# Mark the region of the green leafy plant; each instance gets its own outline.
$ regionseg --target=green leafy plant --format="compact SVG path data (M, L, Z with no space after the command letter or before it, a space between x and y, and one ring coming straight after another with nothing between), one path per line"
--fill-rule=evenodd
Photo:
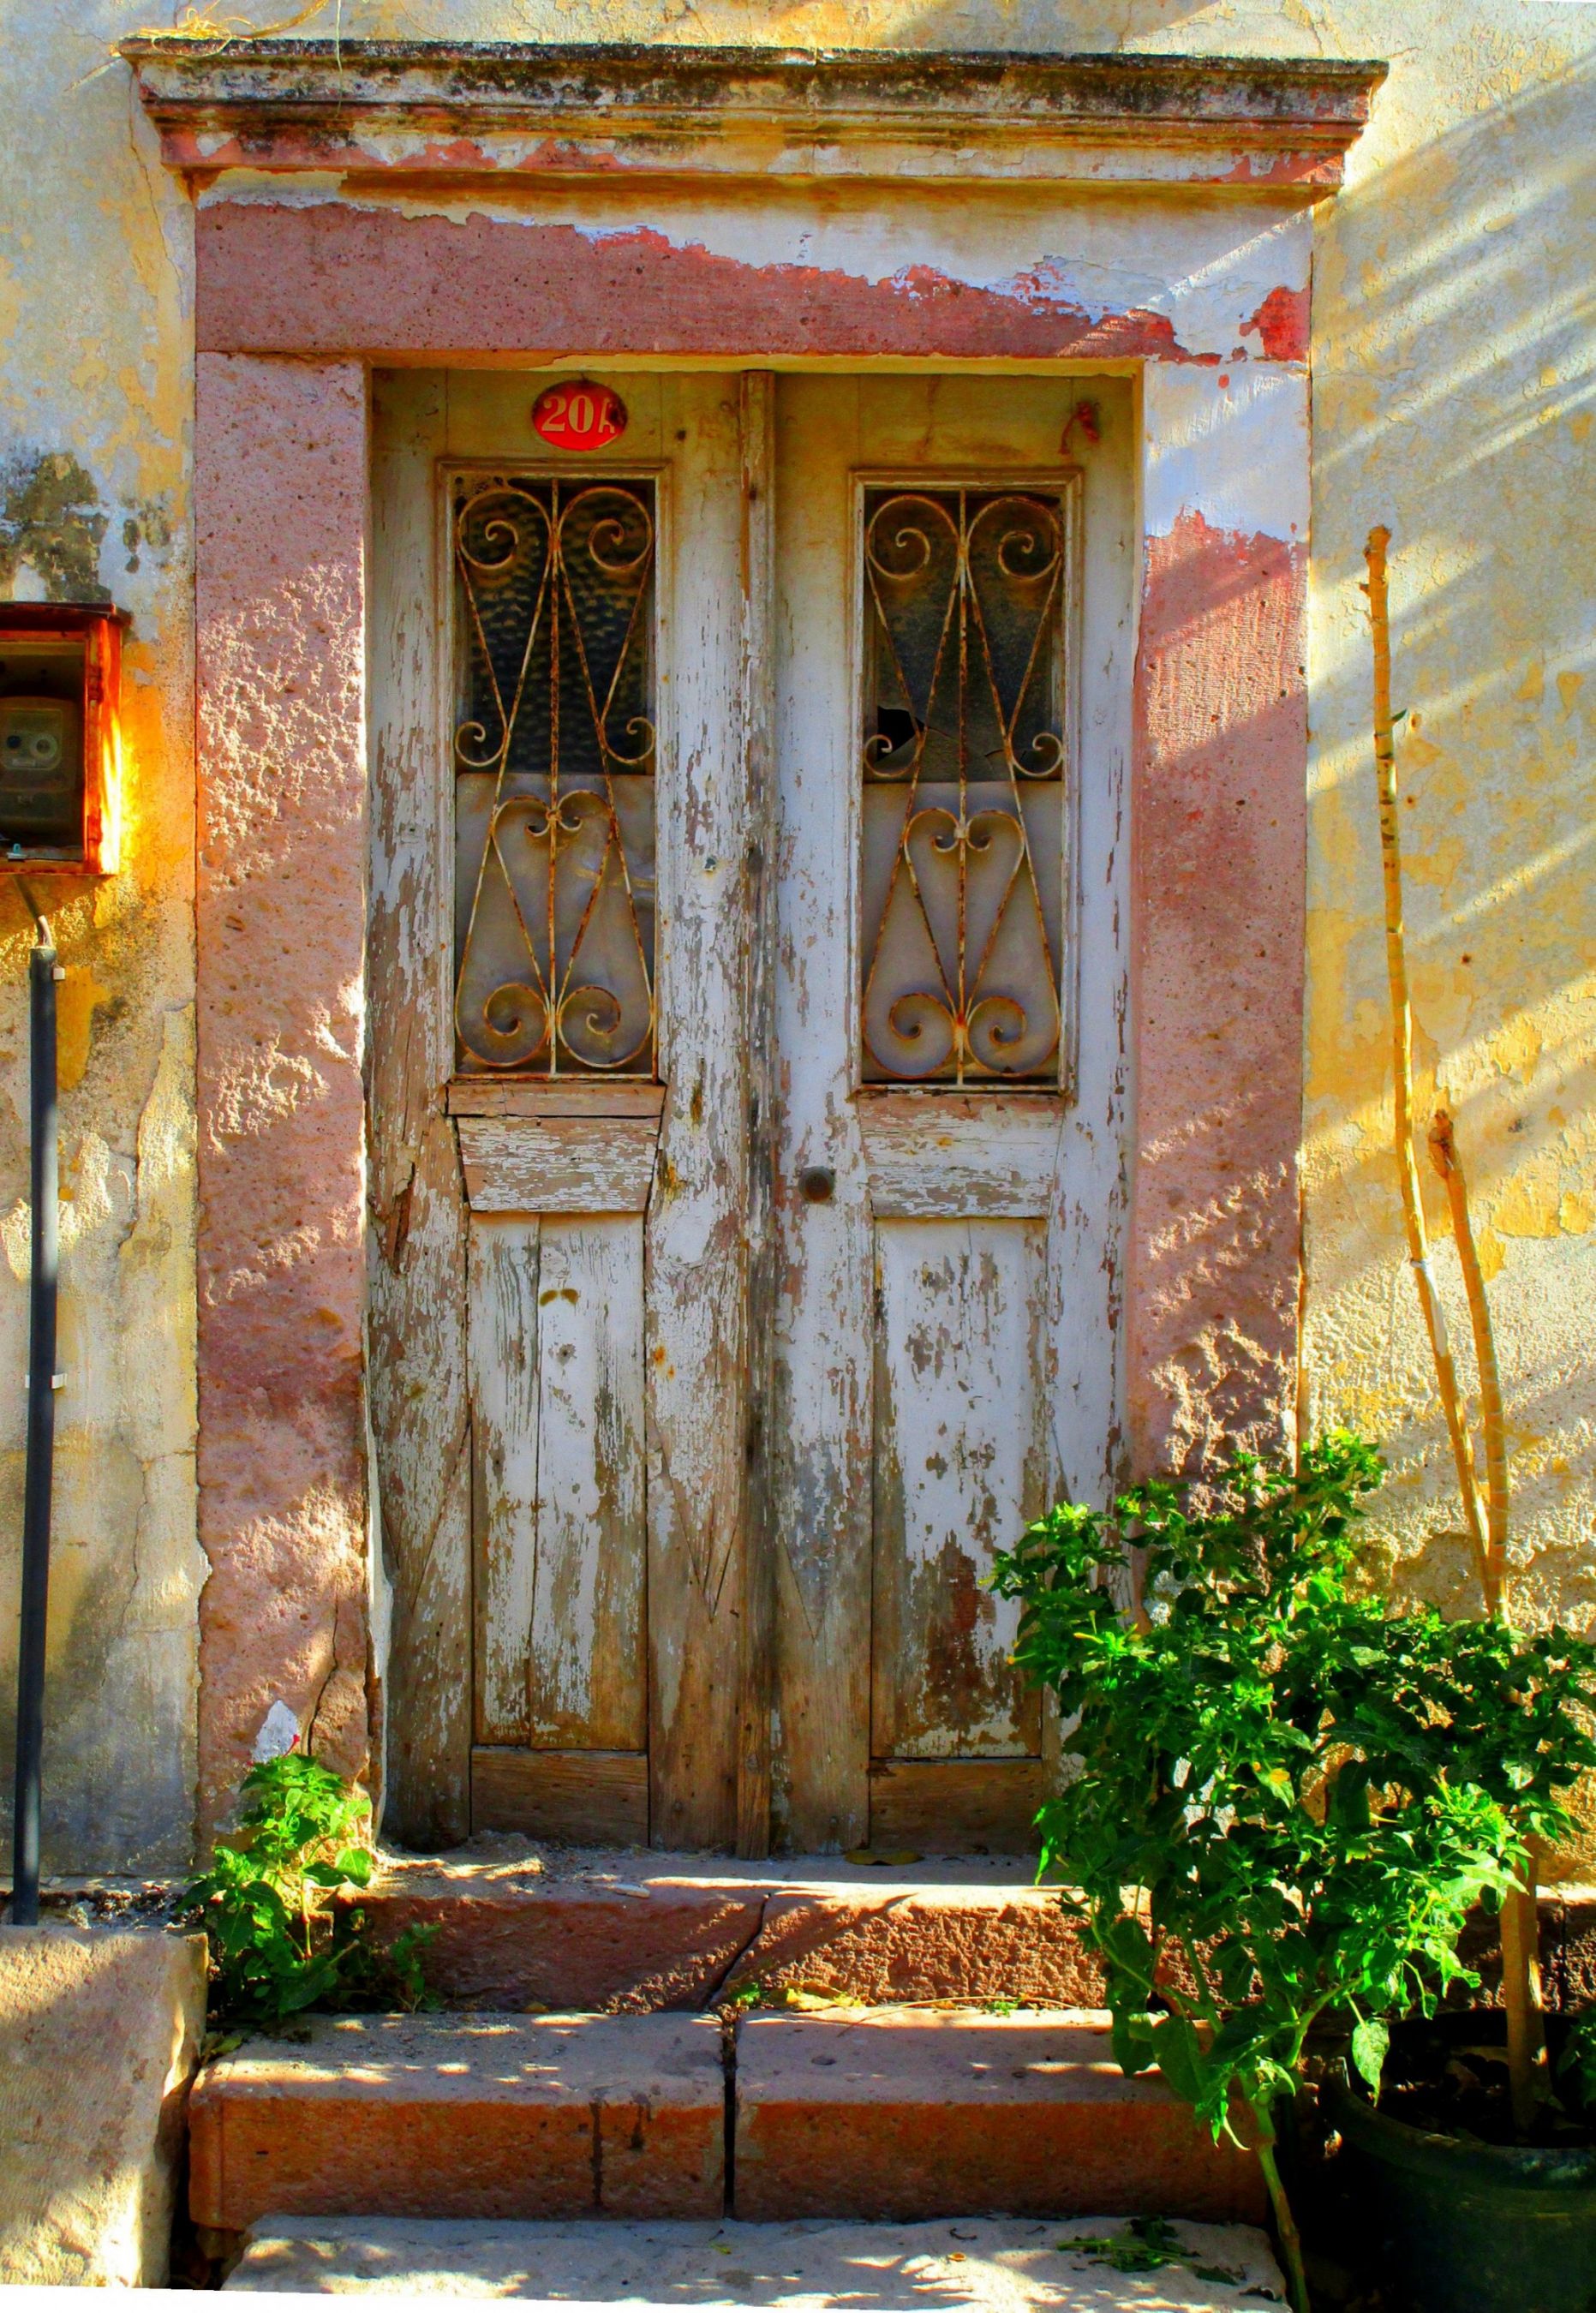
M1475 1981L1457 1956L1467 1915L1483 1899L1498 1905L1518 1882L1528 1842L1567 1829L1560 1795L1596 1754L1576 1707L1596 1702L1596 1648L1557 1631L1525 1639L1498 1619L1446 1623L1428 1608L1396 1615L1355 1579L1355 1526L1383 1468L1371 1445L1338 1432L1306 1451L1298 1470L1272 1469L1244 1455L1206 1478L1202 1505L1161 1482L1135 1487L1105 1513L1061 1504L998 1560L993 1587L1022 1604L1017 1661L1059 1698L1077 1772L1042 1812L1043 1864L1080 1890L1064 1900L1105 1961L1116 2056L1127 2073L1156 2067L1217 2135L1247 2119L1267 2182L1296 2308L1308 2306L1301 2247L1276 2160L1279 2107L1295 2095L1315 2028L1340 2026L1354 2067L1378 2093L1393 2015L1432 2009L1450 1983Z
M226 2025L273 2025L337 1996L343 2005L392 2005L411 2010L428 2003L421 1953L435 1929L412 1926L383 1950L371 1946L361 1911L332 1903L337 1893L367 1886L371 1877L370 1802L363 1792L316 1761L295 1751L254 1765L243 1781L240 1829L216 1846L209 1869L190 1881L181 1899L184 1912L199 1913L211 1952L211 2014Z

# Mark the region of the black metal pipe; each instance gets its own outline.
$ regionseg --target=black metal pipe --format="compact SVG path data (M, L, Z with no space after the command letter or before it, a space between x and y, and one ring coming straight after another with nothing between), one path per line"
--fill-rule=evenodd
M12 1923L30 1927L39 1921L44 1691L54 1446L58 1243L58 1185L57 1018L57 954L48 921L36 914L36 941L31 964L31 1246L28 1395L18 1670Z

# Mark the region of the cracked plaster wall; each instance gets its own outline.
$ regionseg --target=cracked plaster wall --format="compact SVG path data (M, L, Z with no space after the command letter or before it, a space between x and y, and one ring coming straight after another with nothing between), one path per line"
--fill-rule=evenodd
M202 1570L194 1533L191 582L186 465L190 401L188 217L132 116L125 73L95 71L135 12L64 0L13 13L0 55L0 99L11 126L0 212L0 595L30 600L113 597L132 613L125 690L129 780L124 872L96 889L40 878L66 976L59 989L63 1213L57 1455L47 1702L45 1870L169 1872L188 1860L195 1805L196 1608ZM14 891L0 885L0 1750L7 1854L25 1394L28 1253L27 925Z
M1367 528L1391 523L1398 702L1411 708L1401 749L1418 1057L1456 1109L1495 1299L1513 1455L1517 1546L1533 1606L1588 1621L1596 1604L1596 1316L1592 1065L1596 1026L1591 899L1588 464L1591 430L1588 214L1580 188L1596 51L1596 7L1523 0L828 0L739 6L717 0L341 0L298 26L357 36L675 40L1388 56L1393 69L1339 196L1317 212L1312 351L1316 434L1309 598L1312 679L1305 1144L1305 1417L1353 1420L1385 1438L1396 1473L1380 1521L1399 1586L1448 1601L1468 1596L1442 1437L1402 1254L1389 1115L1377 846L1367 741L1368 649L1357 583ZM127 874L62 910L66 1235L61 1469L50 1709L50 1860L88 1869L179 1860L191 1816L198 1555L193 1537L190 545L190 216L109 49L116 38L188 13L166 0L26 0L0 58L11 160L0 216L0 593L73 594L108 586L136 615L128 676L135 779ZM22 1415L25 1148L24 941L15 900L0 898L0 1601L14 1595ZM10 1706L10 1611L0 1611L0 1741ZM1444 1288L1463 1329L1442 1205L1433 1201ZM297 13L241 0L237 22Z

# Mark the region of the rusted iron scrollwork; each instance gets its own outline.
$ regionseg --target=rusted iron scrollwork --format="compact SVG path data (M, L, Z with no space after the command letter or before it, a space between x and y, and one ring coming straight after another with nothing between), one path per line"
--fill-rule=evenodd
M654 1073L655 758L653 620L656 529L650 483L476 476L454 483L452 518L458 611L454 752L456 809L456 1026L460 1068L542 1076Z
M1059 1079L1065 763L1063 655L1068 558L1064 508L1058 498L1026 490L872 490L864 504L866 726L863 740L863 1072L866 1081L939 1082L962 1086Z

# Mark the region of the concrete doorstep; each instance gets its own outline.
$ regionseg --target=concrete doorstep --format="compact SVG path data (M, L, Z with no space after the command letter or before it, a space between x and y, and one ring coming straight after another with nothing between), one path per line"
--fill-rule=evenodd
M557 2303L674 2308L763 2307L800 2313L844 2305L851 2313L926 2313L926 2308L983 2307L992 2313L1027 2313L1032 2307L1077 2313L1134 2307L1142 2313L1199 2313L1201 2309L1284 2302L1284 2283L1264 2236L1250 2227L1174 2223L1162 2249L1172 2260L1144 2273L1120 2273L1075 2244L1123 2235L1123 2219L1041 2220L951 2219L904 2226L877 2223L607 2222L507 2225L357 2220L294 2222L269 2218L254 2229L244 2256L225 2285L230 2292L506 2297Z
M253 2039L205 2068L190 2101L190 2215L207 2232L241 2232L268 2212L524 2218L601 2212L616 2217L719 2215L724 2205L725 2079L720 2026L713 2017L538 2017L472 2015L314 2017L276 2037Z
M664 2014L600 2017L446 2016L313 2018L277 2038L251 2040L205 2069L190 2102L190 2214L206 2233L238 2235L268 2215L492 2220L715 2218L727 2207L743 2220L913 2220L966 2215L1160 2214L1204 2221L1257 2220L1265 2210L1261 2175L1252 2155L1212 2141L1157 2076L1123 2077L1101 2013L1064 2010L995 2018L979 2011L886 2008L818 2014L744 2017L730 2035L715 2018Z
M506 1854L427 1860L388 1856L372 1888L355 1899L379 1941L423 1923L434 1931L426 1958L429 1980L452 2009L699 2011L750 1988L829 1992L869 2003L1005 1999L1051 2008L1092 2006L1102 1997L1102 1970L1059 1906L1058 1890L1036 1886L1031 1862L1017 1858L926 1861L893 1870L829 1857L758 1863L630 1851L535 1851L507 1836L483 1843Z
M204 2027L206 1978L204 1939L161 1932L110 1932L53 1924L37 1928L0 1926L0 2282L104 2288L161 2285L166 2279L184 2106Z

